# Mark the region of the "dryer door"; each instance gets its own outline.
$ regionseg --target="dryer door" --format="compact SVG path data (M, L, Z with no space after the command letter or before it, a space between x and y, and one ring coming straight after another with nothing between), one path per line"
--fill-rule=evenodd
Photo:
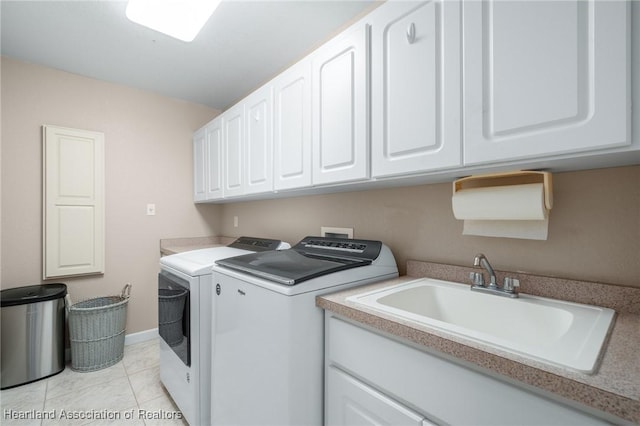
M158 326L160 335L187 367L191 365L191 341L190 308L190 299L189 282L166 271L161 271L158 276Z

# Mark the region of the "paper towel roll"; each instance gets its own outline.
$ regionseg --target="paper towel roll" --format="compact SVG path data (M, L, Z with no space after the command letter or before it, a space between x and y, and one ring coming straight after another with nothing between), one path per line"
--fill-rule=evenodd
M459 220L544 220L547 216L544 199L544 188L542 183L462 189L454 193L452 200L452 204L454 215Z
M465 220L463 227L463 235L469 235L489 237L515 238L519 239L540 240L546 240L548 236L548 218L543 220L502 220L498 221L488 220Z

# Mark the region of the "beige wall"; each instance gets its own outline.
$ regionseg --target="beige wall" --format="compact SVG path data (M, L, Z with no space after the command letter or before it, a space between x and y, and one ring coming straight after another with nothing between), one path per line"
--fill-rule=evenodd
M474 255L479 252L485 253L495 268L576 279L640 287L640 166L554 174L554 206L550 214L549 237L547 241L536 241L467 236L462 236L462 222L455 219L451 211L451 183L263 201L236 203L222 206L222 232L226 235L235 236L243 234L282 238L294 244L306 235L319 235L320 226L354 227L355 238L380 239L391 247L402 274L408 259L423 260L471 266ZM233 216L239 217L239 228L233 228Z
M159 239L163 238L219 235L219 205L194 206L192 199L192 160L191 137L193 132L220 112L210 108L51 69L2 58L1 84L2 108L2 183L1 286L5 288L42 283L41 233L42 191L42 154L41 125L46 124L104 132L106 153L106 269L104 276L61 279L55 281L66 282L74 299L117 294L127 281L134 286L128 312L127 334L157 327L156 289L159 253ZM157 216L146 216L146 203L156 203Z
M462 223L453 218L450 206L450 183L220 205L194 205L192 201L191 133L218 113L209 108L4 58L1 70L2 121L0 285L4 288L41 283L42 269L41 243L42 177L41 125L48 124L105 132L106 140L106 272L104 276L63 279L75 299L118 293L126 281L134 284L129 310L127 334L157 327L156 290L159 238L217 235L251 235L281 238L293 243L308 235L318 234L321 225L354 227L357 238L383 239L393 250L402 273L407 258L470 265L474 254L483 251L496 268L640 287L640 166L556 174L554 178L555 205L551 213L548 242L461 236ZM146 203L156 203L157 216L145 216ZM239 228L233 227L233 216L239 216Z

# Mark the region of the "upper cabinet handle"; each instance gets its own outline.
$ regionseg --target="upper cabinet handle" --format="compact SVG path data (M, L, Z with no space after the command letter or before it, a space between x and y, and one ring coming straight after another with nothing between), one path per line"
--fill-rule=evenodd
M411 23L408 28L407 27L406 34L407 40L409 44L413 44L415 41L416 34L415 33L415 24L413 23Z

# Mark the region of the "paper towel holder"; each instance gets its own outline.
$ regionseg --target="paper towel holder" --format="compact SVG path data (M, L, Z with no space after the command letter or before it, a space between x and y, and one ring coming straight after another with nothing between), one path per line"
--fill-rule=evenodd
M545 208L551 210L553 203L552 180L552 175L550 172L538 171L524 171L520 171L504 172L469 176L458 179L453 182L453 194L463 189L501 186L518 185L536 183L543 183Z

